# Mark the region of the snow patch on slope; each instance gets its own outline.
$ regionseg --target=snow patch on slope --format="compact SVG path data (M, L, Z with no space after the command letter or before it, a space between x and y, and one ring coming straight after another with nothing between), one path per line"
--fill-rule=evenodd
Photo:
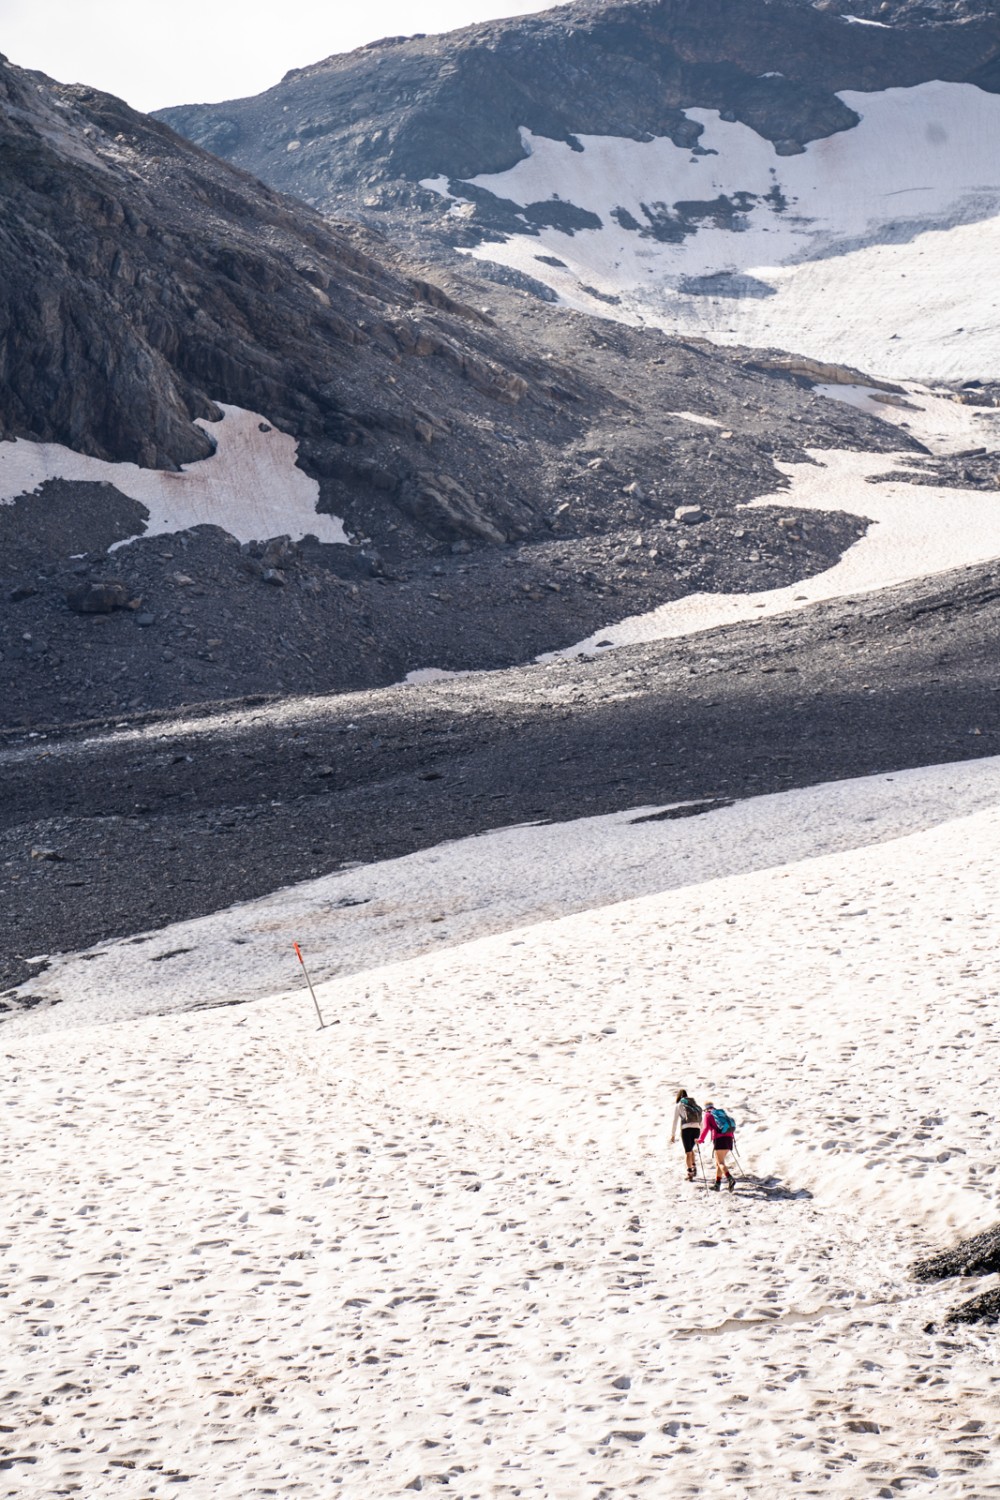
M810 449L807 464L775 463L791 480L790 488L751 502L747 509L776 505L805 511L839 509L868 519L873 524L832 568L794 584L758 593L692 594L602 628L575 645L537 657L540 662L582 654L596 654L598 649L678 637L728 624L758 620L831 599L872 592L964 566L970 566L1000 557L1000 494L880 479L915 462L911 454L874 454Z
M475 256L508 264L548 284L567 305L609 316L607 297L620 298L612 316L732 343L777 346L878 371L889 378L1000 377L1000 301L994 269L1000 261L1000 97L967 84L932 82L911 88L839 95L861 118L857 127L810 143L802 154L785 156L745 124L723 121L716 110L689 109L686 114L704 130L694 151L662 138L640 143L615 137L579 136L580 149L522 131L529 156L508 171L473 178L474 186L525 207L557 199L597 215L603 227L566 232L552 227L476 248ZM424 184L441 192L440 178Z
M974 448L984 448L992 452L1000 450L1000 409L971 406L955 400L950 393L930 390L922 385L907 383L901 396L868 386L839 384L820 384L814 387L817 393L828 398L841 401L906 431L936 455L945 456Z
M345 544L349 541L340 518L318 513L319 484L296 465L298 442L256 414L237 407L219 404L224 416L218 423L199 419L195 422L215 440L217 450L210 456L172 471L146 469L130 463L99 460L54 443L35 443L22 439L0 442L0 505L36 491L47 481L56 479L108 483L150 511L144 536L163 535L206 523L220 527L242 542L288 534L294 541L313 533L321 542Z
M665 415L672 416L691 423L721 429L723 424L715 418L695 413L684 411L677 411L673 412L666 412Z

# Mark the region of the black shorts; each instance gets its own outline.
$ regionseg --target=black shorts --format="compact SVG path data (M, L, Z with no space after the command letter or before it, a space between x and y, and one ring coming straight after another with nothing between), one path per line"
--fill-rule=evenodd
M734 1143L734 1139L733 1135L720 1135L715 1136L713 1147L714 1151L728 1151L733 1149Z
M688 1153L693 1151L701 1129L697 1126L685 1127L687 1126L681 1126L681 1139L684 1151Z

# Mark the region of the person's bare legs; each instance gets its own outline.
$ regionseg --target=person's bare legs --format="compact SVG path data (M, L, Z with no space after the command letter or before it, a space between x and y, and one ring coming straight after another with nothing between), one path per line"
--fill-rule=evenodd
M715 1150L716 1170L716 1181L721 1182L731 1176L726 1165L726 1158L729 1153L729 1148Z

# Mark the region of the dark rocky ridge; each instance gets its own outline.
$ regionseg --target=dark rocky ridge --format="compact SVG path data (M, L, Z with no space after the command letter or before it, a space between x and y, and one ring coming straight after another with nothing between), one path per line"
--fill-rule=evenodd
M226 713L203 709L198 723L132 719L133 734L115 735L113 723L34 737L8 733L0 751L0 866L5 894L5 941L0 946L0 983L16 984L31 976L27 958L40 952L69 951L213 910L360 861L394 857L449 839L532 819L564 820L638 806L744 797L830 780L1000 753L1000 695L995 668L1000 641L1000 567L993 565L680 640L624 649L600 658L475 675L420 691L399 687L336 698L232 705ZM31 858L37 847L53 850L54 859Z
M1000 1272L1000 1225L960 1243L952 1249L918 1261L914 1266L913 1273L918 1280L929 1281L958 1276L975 1276Z
M774 458L802 458L804 447L913 447L896 429L811 393L807 378L743 363L740 354L548 310L512 289L492 288L488 311L469 306L469 286L450 274L433 283L411 273L383 240L320 219L105 95L0 65L3 228L0 245L0 434L60 443L100 457L171 466L204 453L209 440L190 420L222 401L255 409L299 438L301 463L320 480L321 507L342 516L363 547L262 547L243 555L224 531L207 524L182 537L142 539L108 556L107 547L142 528L144 509L107 485L58 482L0 509L0 679L6 724L51 724L266 691L338 691L394 681L415 666L506 666L695 588L770 587L827 567L861 530L845 517L736 516L738 505L782 486ZM111 581L135 607L89 617L68 608L71 592ZM674 509L695 502L710 517L701 527L677 529ZM671 414L693 410L722 424L706 429Z
M974 82L987 89L1000 89L1000 17L978 0L868 0L857 6L830 0L817 7L800 0L581 0L549 12L474 26L447 35L391 39L293 71L261 96L210 105L183 105L159 112L179 132L324 210L353 212L427 246L471 243L511 230L514 206L467 185L466 178L509 169L525 156L518 127L572 144L577 134L609 134L638 139L665 136L694 147L701 129L682 114L691 107L714 108L750 126L787 153L858 122L836 93L907 86L933 79ZM440 199L417 186L421 180L442 176L462 185L461 196L475 201L471 217L442 216ZM520 234L571 211L570 204L530 204L515 225ZM876 26L850 24L842 11L882 22Z
M350 225L335 226L194 147L112 97L81 86L67 87L0 62L0 289L0 435L59 442L99 457L167 468L211 453L211 439L190 424L195 416L218 418L217 401L260 411L300 439L303 461L319 474L393 491L410 470L403 457L434 441L434 417L421 411L426 401L462 408L461 386L478 392L486 408L530 400L555 405L553 372L509 367L504 360L515 353L486 317L402 269Z
M958 1244L950 1250L917 1262L913 1269L914 1276L922 1282L959 1276L974 1277L1000 1272L1000 1225ZM949 1324L968 1323L1000 1323L1000 1284L965 1301L946 1315L945 1322Z

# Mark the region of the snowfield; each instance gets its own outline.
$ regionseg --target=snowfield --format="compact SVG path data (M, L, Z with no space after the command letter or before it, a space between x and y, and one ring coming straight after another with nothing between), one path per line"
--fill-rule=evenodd
M477 176L473 184L523 208L558 200L598 216L601 228L551 229L481 245L473 254L514 267L549 285L567 305L623 320L706 336L718 342L782 348L867 369L887 378L943 379L1000 376L1000 298L993 269L1000 258L1000 97L967 84L933 82L875 93L843 92L840 98L862 118L855 128L809 143L801 154L779 155L770 141L709 109L685 111L704 130L694 151L662 138L643 143L615 137L579 136L583 150L522 131L529 156L507 172ZM461 185L438 178L425 181L462 212Z
M43 1030L29 1017L3 1030L9 1093L3 1263L8 1467L0 1494L167 1495L186 1479L195 1494L392 1497L445 1484L465 1497L696 1496L983 1497L1000 1491L995 1416L1000 1380L995 1330L941 1328L945 1311L985 1283L917 1285L906 1274L913 1257L995 1222L1000 1173L990 1137L995 1097L1000 791L996 761L909 773L888 797L889 777L814 789L762 801L762 853L783 851L805 801L818 841L855 828L830 851L763 869L748 846L723 878L702 880L725 813L651 826L664 849L687 844L692 882L525 927L513 909L511 929L384 965L375 941L363 971L319 985L325 1030L299 986L242 1008ZM669 1132L673 1095L682 1083L734 1112L746 1178L733 1196L686 1184ZM302 933L292 902L275 912L274 950ZM600 868L605 837L591 827L592 872ZM559 850L549 847L540 866L558 883ZM624 830L602 819L613 858ZM410 919L405 885L396 885L402 923ZM349 878L378 882L378 866Z
M902 394L888 393L877 388L847 384L817 384L813 389L827 398L842 401L905 431L939 457L958 454L981 447L993 452L1000 450L1000 409L970 406L955 400L951 392L936 390L909 381L902 385Z
M310 533L323 542L348 543L341 519L316 512L319 484L296 465L298 442L256 413L220 404L224 417L219 423L198 419L194 422L215 440L214 454L173 471L148 469L129 463L99 460L56 444L40 444L21 439L0 442L0 505L37 491L47 481L57 479L107 483L147 508L150 515L142 536L162 535L204 524L216 525L243 542L287 534L295 541Z

